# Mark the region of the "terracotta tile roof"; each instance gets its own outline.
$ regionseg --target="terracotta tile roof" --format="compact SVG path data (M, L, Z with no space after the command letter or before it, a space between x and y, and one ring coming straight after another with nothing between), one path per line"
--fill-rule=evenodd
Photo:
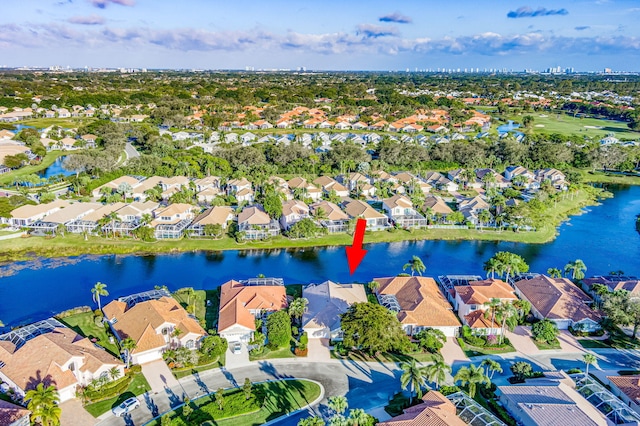
M373 279L381 284L378 293L395 295L402 310L398 313L398 318L402 324L436 327L441 326L459 326L460 322L434 280L428 277L390 277Z
M326 201L321 201L316 203L315 203L310 206L314 212L318 209L322 209L325 213L328 220L336 221L341 220L348 220L349 216L340 209L336 204Z
M456 408L454 404L437 391L430 390L423 397L423 403L405 409L403 414L387 421L378 423L381 426L462 426L467 424L456 415Z
M551 278L544 275L540 275L532 279L518 281L514 285L521 293L543 317L550 319L571 319L574 321L580 321L588 318L596 322L601 319L600 315L585 304L593 300L569 280L565 278Z
M493 298L503 299L517 300L512 287L504 281L497 279L486 279L486 280L470 282L468 286L455 286L454 289L461 299L466 304L477 304L481 305L488 302Z
M465 323L472 328L499 328L499 324L497 320L494 320L493 326L491 323L491 320L485 317L485 311L479 309L474 311L464 316Z
M376 210L368 204L362 201L358 200L354 200L345 206L345 211L349 216L353 218L360 217L367 219L380 218L386 218L386 216Z
M5 364L1 371L19 387L24 390L35 387L37 383L54 384L59 390L78 383L73 371L66 369L73 358L81 358L81 363L78 367L80 371L88 371L93 373L106 364L110 366L122 365L122 362L102 350L95 347L88 339L81 336L69 328L57 328L52 331L38 336L28 341L18 349L12 348L4 344L0 350L0 358Z
M30 411L25 408L21 406L10 403L0 399L0 426L9 426L21 419L29 415L30 415Z
M607 380L608 379L623 393L630 399L636 403L640 403L640 375L631 375L629 376L607 376Z
M305 188L308 186L308 182L304 178L300 177L295 177L288 181L287 182L287 183L291 189L301 188Z
M255 330L254 317L249 310L258 310L277 311L286 308L287 304L286 294L286 290L284 286L262 286L258 285L254 286L245 286L241 283L237 281L232 280L223 284L220 288L221 293L218 326L218 331L221 332L236 324L244 326L251 330Z
M165 338L155 330L167 322L182 331L181 337L189 333L193 333L204 336L206 333L195 319L191 318L175 299L165 296L159 299L140 302L127 310L124 302L113 301L104 307L103 311L108 320L117 320L113 325L121 340L130 336L137 344L137 348L131 353L138 353L152 349L166 346Z

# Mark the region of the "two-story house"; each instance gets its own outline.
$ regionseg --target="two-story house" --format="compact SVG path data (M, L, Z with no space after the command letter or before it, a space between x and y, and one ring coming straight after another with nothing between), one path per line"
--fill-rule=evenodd
M249 207L245 207L238 215L238 230L244 233L244 238L249 240L264 239L269 237L276 236L280 233L280 227L277 221L270 218L269 216L260 205L256 205Z
M427 220L415 210L410 199L403 195L394 195L396 196L382 200L382 207L388 217L398 226L405 228L415 228L427 226Z
M456 286L453 288L454 298L454 307L463 323L467 325L477 332L496 335L501 334L502 330L498 320L495 319L495 313L489 305L494 300L501 302L511 302L518 300L512 287L504 281L497 279L489 279L478 281L472 281L467 285Z
M366 220L367 224L366 229L374 231L388 229L390 226L388 217L376 210L368 204L359 200L354 200L346 204L344 211L352 219L362 218Z
M290 200L284 202L282 206L282 215L279 221L282 227L285 231L290 229L291 226L303 219L310 217L310 209L308 205L301 201L297 200Z
M162 207L154 211L154 220L150 223L155 230L155 237L158 239L174 239L181 238L185 230L189 225L194 217L195 207L189 204L183 203L175 203L166 207Z

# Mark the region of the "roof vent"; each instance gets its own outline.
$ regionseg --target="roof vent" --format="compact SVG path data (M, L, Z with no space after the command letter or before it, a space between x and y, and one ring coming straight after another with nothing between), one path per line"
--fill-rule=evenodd
M4 367L6 365L5 362L0 360L0 369Z

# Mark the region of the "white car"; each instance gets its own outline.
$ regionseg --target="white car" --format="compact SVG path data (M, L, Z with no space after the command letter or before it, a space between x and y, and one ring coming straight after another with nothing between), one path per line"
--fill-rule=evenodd
M132 397L127 399L119 405L111 410L116 417L121 417L126 414L136 409L140 406L140 402L136 397Z
M232 349L232 353L234 354L238 354L242 353L242 344L239 342L237 342L233 344Z

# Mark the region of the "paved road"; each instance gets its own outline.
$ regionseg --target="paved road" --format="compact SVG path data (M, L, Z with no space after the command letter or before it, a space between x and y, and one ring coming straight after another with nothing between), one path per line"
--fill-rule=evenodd
M102 416L99 426L132 425L141 425L159 413L163 413L180 404L184 394L192 398L220 389L241 385L248 376L252 382L285 378L308 378L320 382L325 390L325 398L318 406L299 414L295 414L278 422L278 426L296 426L299 419L314 414L326 414L326 398L335 395L347 395L350 406L368 410L385 404L393 394L400 390L399 377L400 371L395 365L376 363L359 363L335 360L315 363L296 362L286 359L275 359L237 368L207 371L198 376L187 377L180 380L180 385L159 393L144 396L142 407L134 412L131 419L116 418L108 413ZM564 351L547 351L531 356L517 352L489 357L498 361L503 369L503 373L494 375L493 382L499 385L507 384L507 378L511 375L509 367L518 361L526 361L533 364L535 370L549 370L579 368L585 368L582 359L585 351L568 352ZM591 351L599 358L595 368L614 372L621 369L640 369L640 350L627 350L598 349ZM454 374L461 367L470 363L479 364L484 357L476 357L471 360L457 360L452 364ZM452 382L451 375L447 381Z
M139 152L136 149L130 142L127 142L125 146L125 153L127 157L127 159L130 159L135 158L140 156Z
M204 372L198 376L187 377L180 381L180 386L168 389L163 393L145 395L141 408L133 412L130 419L117 418L107 413L98 426L127 425L142 425L154 415L167 411L181 403L183 394L193 398L221 388L226 388L241 385L247 376L252 382L285 378L308 378L320 382L324 387L326 397L336 395L346 395L351 406L368 409L385 404L394 393L400 390L399 378L400 372L395 366L376 363L367 364L337 361L322 363L302 363L284 359L280 360L261 361L250 366L227 370L213 370ZM310 415L306 411L279 422L284 425L297 424L298 419ZM326 412L326 398L318 406L312 409L315 414L322 414Z

